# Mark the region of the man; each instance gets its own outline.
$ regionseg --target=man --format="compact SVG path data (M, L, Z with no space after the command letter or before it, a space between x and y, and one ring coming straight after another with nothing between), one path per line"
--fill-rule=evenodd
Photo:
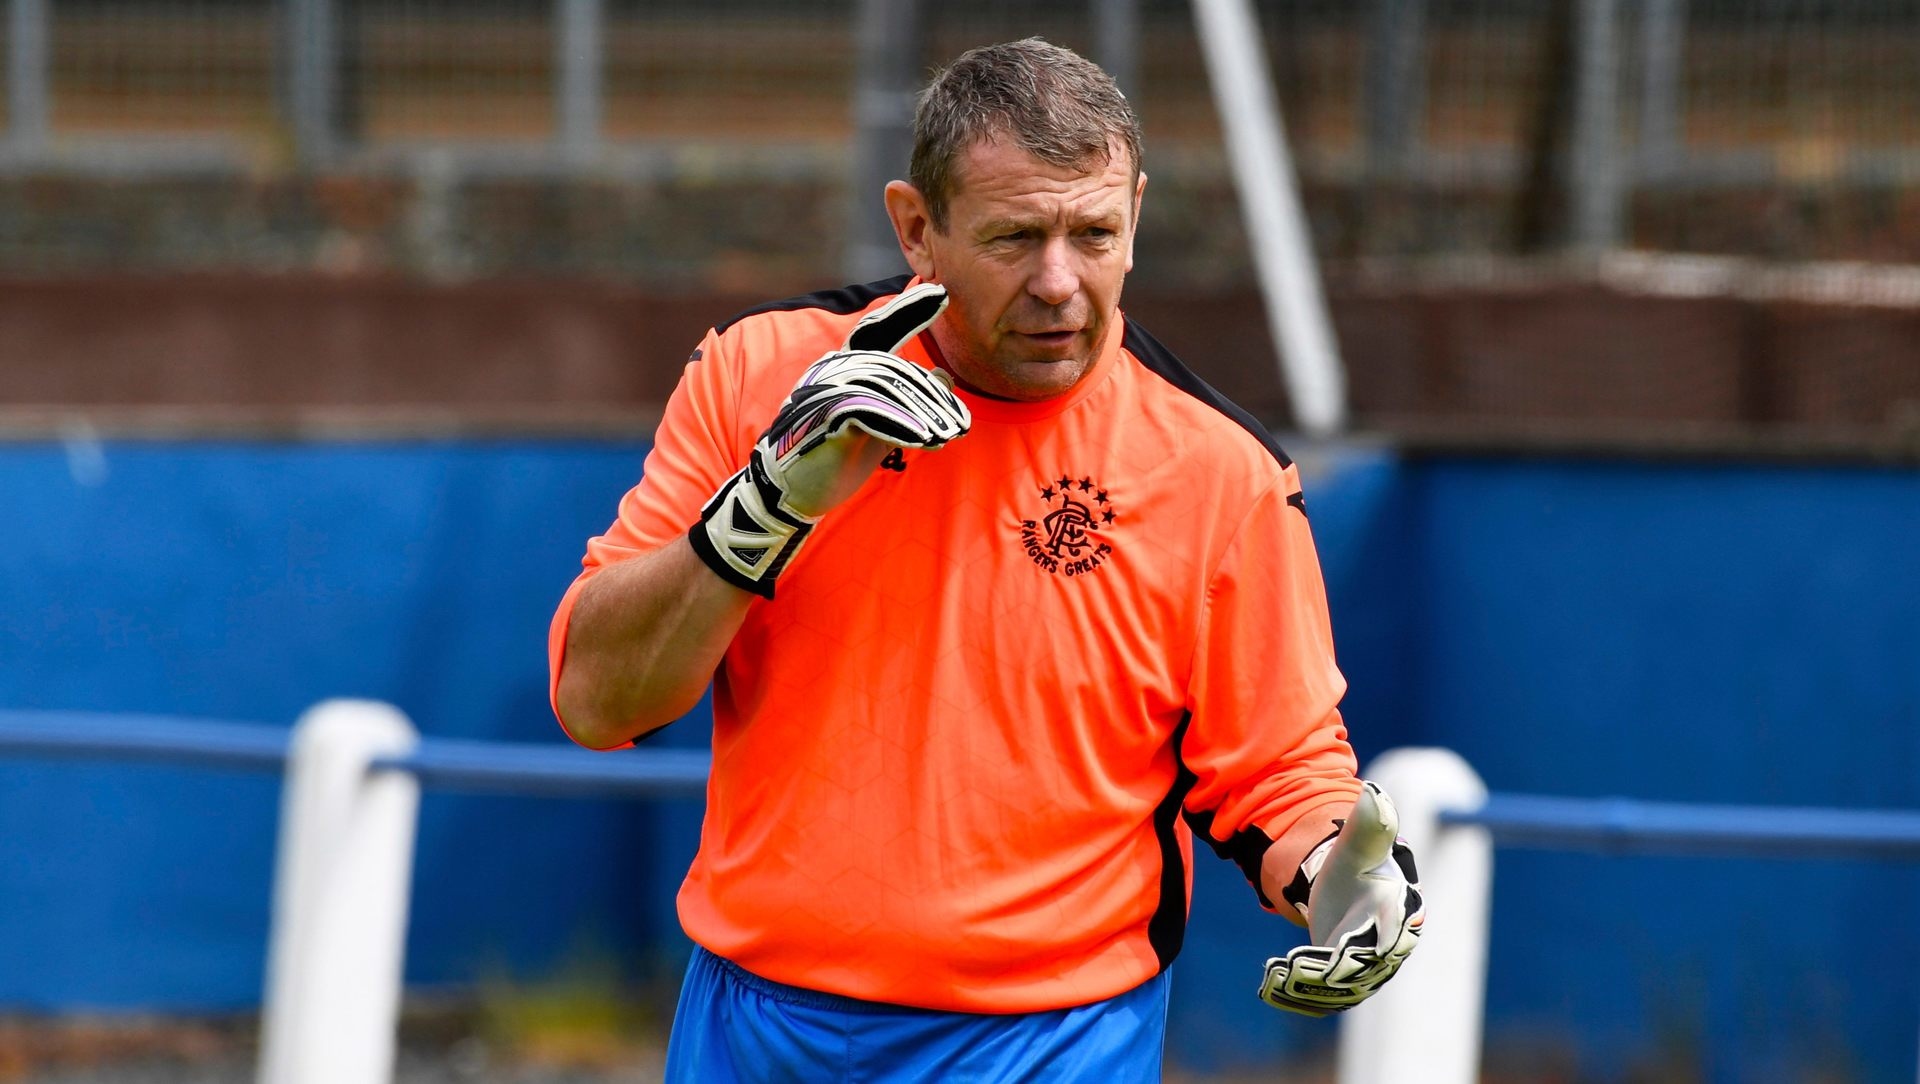
M693 354L643 472L556 614L550 642L555 710L572 738L592 748L616 748L686 712L714 684L714 761L701 847L678 899L683 926L697 944L669 1045L670 1080L1158 1080L1170 964L1180 948L1187 913L1192 832L1241 865L1265 906L1308 926L1316 944L1269 962L1263 998L1317 1016L1356 1004L1390 976L1413 946L1423 911L1389 802L1358 780L1336 707L1345 685L1333 662L1324 593L1294 466L1258 425L1190 373L1118 309L1144 190L1137 120L1110 78L1073 52L1033 39L970 51L934 79L919 105L910 180L887 185L885 203L913 276L775 303L717 326Z

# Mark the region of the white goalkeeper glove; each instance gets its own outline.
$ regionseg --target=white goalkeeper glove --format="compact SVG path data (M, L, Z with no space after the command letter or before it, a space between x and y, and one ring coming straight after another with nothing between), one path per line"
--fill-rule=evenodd
M751 450L747 466L722 485L689 532L689 541L702 560L727 582L772 599L775 582L821 515L853 494L891 450L903 448L936 449L969 430L971 414L953 392L948 374L917 365L894 354L938 318L948 301L944 286L923 282L859 320L840 350L827 354L804 371L789 398Z
M1371 996L1392 977L1417 945L1424 919L1424 906L1412 853L1398 836L1398 815L1390 799L1376 784L1363 781L1362 793L1341 829L1310 852L1283 896L1307 918L1311 943L1269 960L1258 996L1275 1007L1316 1017L1343 1011Z

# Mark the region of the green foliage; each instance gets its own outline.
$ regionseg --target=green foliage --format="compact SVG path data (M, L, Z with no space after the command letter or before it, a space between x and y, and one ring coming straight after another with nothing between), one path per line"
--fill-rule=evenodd
M475 1031L501 1061L564 1068L611 1069L659 1059L665 1040L670 993L635 984L623 977L619 964L609 953L590 949L576 951L548 977L531 981L497 973L486 976L478 984Z

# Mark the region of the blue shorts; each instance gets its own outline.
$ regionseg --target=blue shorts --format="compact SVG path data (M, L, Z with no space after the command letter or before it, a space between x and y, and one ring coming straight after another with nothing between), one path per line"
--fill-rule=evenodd
M956 1084L1044 1081L1053 1084L1151 1084L1160 1080L1170 980L1166 971L1129 992L1086 1006L1026 1014L992 1015L948 1012L887 1005L801 989L765 980L697 946L686 975L671 1032L665 1072L666 1084L772 1084L776 1082L938 1082Z

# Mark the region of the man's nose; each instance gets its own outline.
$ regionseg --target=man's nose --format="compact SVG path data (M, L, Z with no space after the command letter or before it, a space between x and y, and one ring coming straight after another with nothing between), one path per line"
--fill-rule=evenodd
M1061 305L1072 299L1078 289L1078 276L1073 264L1071 245L1066 237L1048 238L1037 254L1038 263L1028 281L1028 292L1038 300L1051 307Z

